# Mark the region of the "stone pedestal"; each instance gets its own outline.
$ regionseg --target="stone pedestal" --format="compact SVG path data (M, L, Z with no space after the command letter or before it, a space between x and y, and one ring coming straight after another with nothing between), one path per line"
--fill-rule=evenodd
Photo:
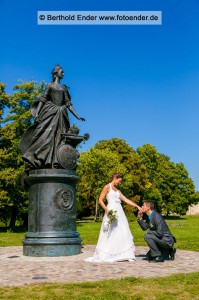
M26 185L28 186L29 194L29 206L28 227L28 231L23 242L23 254L27 256L66 256L79 254L81 251L81 239L78 232L76 230L76 183L79 178L76 174L75 170L53 169L39 169L30 171L29 175L26 179Z

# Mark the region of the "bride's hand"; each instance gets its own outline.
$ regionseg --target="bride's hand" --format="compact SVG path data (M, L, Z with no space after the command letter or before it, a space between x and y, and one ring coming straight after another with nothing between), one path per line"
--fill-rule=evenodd
M138 212L138 218L139 220L142 219L143 215L143 213L139 211Z
M142 212L142 208L138 206L138 210L141 214Z

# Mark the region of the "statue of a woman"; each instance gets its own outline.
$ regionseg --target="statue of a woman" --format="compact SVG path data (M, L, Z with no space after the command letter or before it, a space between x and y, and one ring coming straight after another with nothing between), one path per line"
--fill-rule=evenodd
M61 143L63 134L67 133L70 127L70 124L67 109L79 120L85 121L85 119L79 116L75 111L71 103L71 98L68 91L68 86L60 84L60 80L63 78L64 74L62 67L60 65L56 65L52 71L53 81L47 85L44 94L40 95L39 99L33 106L31 110L33 115L35 118L35 124L29 127L23 136L19 146L24 156L22 156L27 168L31 169L48 168L56 168L59 166L57 158L57 150Z

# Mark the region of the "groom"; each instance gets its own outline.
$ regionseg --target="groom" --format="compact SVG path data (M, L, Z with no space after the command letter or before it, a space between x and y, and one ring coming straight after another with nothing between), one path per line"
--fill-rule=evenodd
M138 213L138 223L143 230L149 229L147 233L143 236L148 245L150 249L146 255L147 259L151 262L155 262L156 263L160 262L164 262L164 254L167 253L167 257L169 254L170 259L174 261L175 257L176 249L172 247L176 241L175 237L171 233L163 217L159 213L154 210L154 203L149 200L143 200L142 211ZM142 218L144 212L148 217L148 221L145 222Z

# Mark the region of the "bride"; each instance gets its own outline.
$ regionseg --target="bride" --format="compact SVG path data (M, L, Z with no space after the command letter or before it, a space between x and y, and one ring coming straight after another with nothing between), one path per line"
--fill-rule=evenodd
M121 200L131 206L135 207L141 212L141 207L125 197L116 187L120 184L123 178L122 174L115 172L111 177L108 184L104 186L100 195L99 199L99 203L104 210L105 210L105 214L103 219L99 237L95 251L93 256L84 260L90 262L107 262L124 261L126 260L131 261L135 261L135 247L133 241L133 237L130 230L127 219L122 208L121 204ZM111 219L113 219L111 212L113 212L116 216L116 220L112 223ZM106 197L107 203L107 207L104 202Z

